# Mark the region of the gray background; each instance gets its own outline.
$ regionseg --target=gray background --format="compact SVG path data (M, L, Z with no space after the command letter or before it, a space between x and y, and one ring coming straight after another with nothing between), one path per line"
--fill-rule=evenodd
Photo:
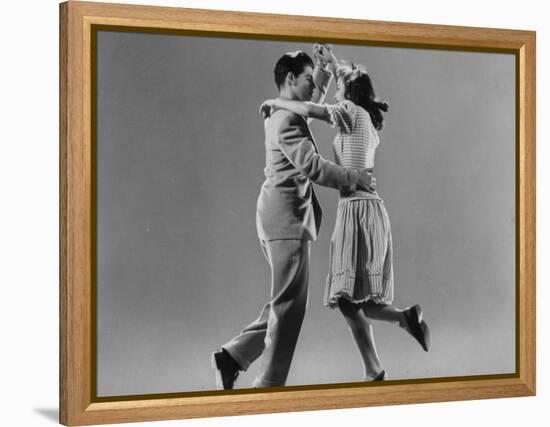
M214 389L209 355L255 317L268 296L269 270L257 243L255 224L255 205L264 167L263 126L257 110L262 100L277 95L271 72L277 58L287 50L311 50L311 44L160 35L99 32L98 45L98 395L140 394ZM395 253L396 307L421 302L432 331L434 348L427 354L398 327L377 322L374 327L380 356L392 379L503 373L514 372L514 100L514 56L498 54L335 45L337 56L367 64L379 97L391 103L376 160L377 185L391 216ZM323 230L312 251L309 306L289 378L288 385L355 381L361 378L361 364L353 342L339 313L322 307L321 296L327 270L328 246L338 197L335 191L316 187L324 212ZM311 123L321 152L331 159L330 143L335 132L323 123ZM250 387L255 365L239 381L238 386Z

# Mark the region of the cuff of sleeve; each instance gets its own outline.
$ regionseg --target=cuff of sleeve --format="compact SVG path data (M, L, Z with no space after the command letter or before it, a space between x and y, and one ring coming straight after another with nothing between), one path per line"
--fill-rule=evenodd
M359 173L358 171L354 169L350 169L349 172L350 183L349 187L349 191L354 192L352 191L356 191L358 182L359 180Z
M329 124L332 128L336 128L337 127L339 122L338 119L337 115L336 106L334 105L327 104L326 106L330 121Z

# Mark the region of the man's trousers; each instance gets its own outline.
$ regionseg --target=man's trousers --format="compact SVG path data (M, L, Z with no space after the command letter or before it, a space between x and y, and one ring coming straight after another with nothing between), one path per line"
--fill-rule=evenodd
M270 241L261 241L263 251L271 268L271 293L269 302L263 307L258 318L250 324L238 335L222 347L227 351L244 370L263 353L262 362L259 373L254 383L254 387L269 387L285 385L307 305L310 249L310 241L304 240L274 240Z

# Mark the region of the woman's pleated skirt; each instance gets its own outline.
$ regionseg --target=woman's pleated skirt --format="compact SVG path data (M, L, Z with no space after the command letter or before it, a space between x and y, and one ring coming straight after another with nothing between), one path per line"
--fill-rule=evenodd
M393 300L394 287L393 278L393 261L391 228L388 214L381 199L341 199L338 206L336 221L330 244L330 264L324 296L324 304L332 308L338 307L338 298L343 298L356 303L364 302L370 299L378 303L391 304Z

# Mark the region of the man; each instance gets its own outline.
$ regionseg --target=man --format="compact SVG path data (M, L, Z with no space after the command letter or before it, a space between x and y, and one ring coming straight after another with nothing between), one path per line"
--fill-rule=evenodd
M271 298L263 308L258 318L249 325L238 335L213 354L212 364L216 371L218 388L232 389L239 372L244 370L263 353L263 363L254 383L254 387L269 387L285 385L304 315L307 301L310 248L310 241L315 240L321 223L321 210L313 190L312 181L320 185L341 190L368 189L374 180L370 171L343 168L326 160L320 156L305 118L284 110L278 110L264 121L266 153L265 179L257 202L257 227L262 249L271 268ZM274 72L280 98L304 101L311 101L316 84L318 89L316 96L318 103L323 97L332 75L318 64L314 69L312 60L305 52L286 53L278 60Z

